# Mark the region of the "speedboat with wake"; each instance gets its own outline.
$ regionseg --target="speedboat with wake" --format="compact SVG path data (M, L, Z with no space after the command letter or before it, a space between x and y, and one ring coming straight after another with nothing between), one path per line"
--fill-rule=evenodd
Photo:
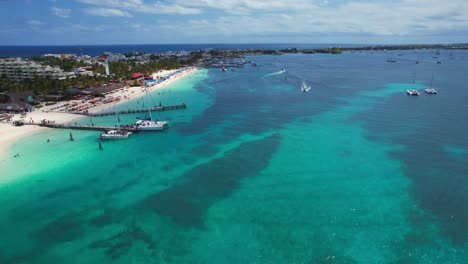
M301 91L305 93L306 92L308 92L311 88L312 87L308 85L303 81L302 80Z

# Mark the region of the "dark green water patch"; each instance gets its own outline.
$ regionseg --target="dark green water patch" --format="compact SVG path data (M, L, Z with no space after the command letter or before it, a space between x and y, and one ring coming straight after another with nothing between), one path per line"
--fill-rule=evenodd
M100 227L104 227L104 226L122 222L126 217L128 217L129 213L127 210L123 209L115 209L107 207L103 209L101 213L96 216L92 217L89 221L89 224L93 226Z
M83 190L83 185L81 184L77 184L79 185L74 185L56 190L54 191L52 191L42 196L44 198L48 199L55 198L72 193L73 192L79 192Z
M84 233L84 223L81 219L79 214L74 213L68 213L50 222L36 232L33 236L42 244L50 244L54 243L61 242L71 241L83 235Z
M199 157L209 157L217 153L218 149L212 144L204 144L193 148L192 151L192 155Z
M468 120L462 116L468 109L465 103L468 97L465 91L458 91L456 97L442 93L434 97L425 95L418 98L411 98L402 94L389 98L378 107L357 115L354 120L366 120L364 127L370 132L365 136L372 141L383 141L389 144L403 147L391 153L393 158L400 160L404 164L405 174L410 178L412 183L409 190L412 197L423 210L428 213L419 218L417 222L412 221L414 228L424 228L429 223L434 224L441 229L443 235L459 246L465 246L468 240L468 203L468 156L456 155L448 152L444 146L454 146L459 149L467 148L466 133L468 129ZM450 82L454 82L452 88L455 92L459 86L458 82L466 79L466 74L456 76L457 72L451 72L445 85L449 86ZM408 119L408 112L412 117L410 122Z
M67 195L71 193L81 192L87 188L91 185L95 184L96 182L100 180L100 178L98 177L93 177L88 180L79 184L77 184L57 189L53 191L49 192L42 196L42 198L50 199L59 198L59 197Z
M128 253L131 248L135 242L140 241L146 244L149 250L154 251L157 249L157 243L155 242L150 234L146 233L144 229L135 225L127 227L127 229L120 232L115 235L110 237L106 239L96 241L90 244L89 247L91 249L102 249L107 257L113 260L115 260Z
M151 194L143 200L142 206L159 214L159 215L168 217L178 224L183 226L199 228L204 228L204 217L208 208L219 200L229 196L233 191L239 187L240 182L243 178L256 176L259 175L261 170L267 166L272 155L276 150L280 140L280 136L276 134L263 139L244 143L238 147L228 152L221 158L216 159L208 163L196 167L187 172L182 176L180 181L171 187L158 193Z
M120 185L109 189L105 192L107 196L108 195L111 195L120 193L130 188L131 187L136 185L144 179L145 175L144 173L140 173L139 175Z
M0 263L5 264L25 264L34 263L40 257L42 252L38 250L33 250L24 253L11 256L1 255L0 256Z

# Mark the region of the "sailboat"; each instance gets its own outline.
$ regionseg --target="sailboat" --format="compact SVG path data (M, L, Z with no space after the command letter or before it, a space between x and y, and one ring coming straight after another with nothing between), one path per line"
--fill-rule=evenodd
M132 133L132 132L125 130L120 129L116 129L114 130L109 130L104 133L101 133L100 135L100 139L106 140L107 139L127 139ZM120 128L120 119L117 114L117 111L115 111L116 115L117 122L119 125Z
M151 111L149 107L148 108L148 118L141 119L137 118L138 119L139 119L135 124L138 130L147 131L155 131L162 130L168 125L168 121L153 121ZM147 90L145 81L143 79L144 88L146 93L145 98L145 102L148 95L148 91Z
M437 90L433 88L432 87L434 76L432 73L431 83L430 87L432 88L425 89L425 92L429 94L437 94Z
M416 89L411 89L410 91L410 89L406 91L408 95L415 96L419 96L420 94L420 92ZM415 85L416 84L415 79L416 73L414 73L413 76L413 85Z
M302 80L301 91L305 93L306 92L308 92L311 88L311 86L309 86L303 81Z

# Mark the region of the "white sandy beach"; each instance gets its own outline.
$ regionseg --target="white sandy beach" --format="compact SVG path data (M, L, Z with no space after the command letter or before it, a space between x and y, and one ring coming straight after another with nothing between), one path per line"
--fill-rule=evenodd
M26 125L18 127L13 126L12 123L0 123L0 160L4 159L11 145L18 140L41 132L49 128L41 127L33 125ZM53 110L59 105L63 105L67 102L61 102L56 105L46 106L29 113L24 117L18 114L14 115L13 120L23 120L25 124L31 121L38 122L45 119L46 120L55 121L55 123L66 123L71 122L77 119L83 118L83 116L65 112L58 112ZM120 104L143 97L146 93L142 87L129 87L127 88L119 89L114 92L107 94L105 98L121 98L121 100L106 104L100 104L87 110L94 113L106 110ZM183 71L177 72L177 70L166 70L153 73L154 78L155 77L171 76L169 78L162 82L148 88L148 92L153 92L195 72L198 69L191 67ZM68 103L74 103L83 102L80 100L72 100Z

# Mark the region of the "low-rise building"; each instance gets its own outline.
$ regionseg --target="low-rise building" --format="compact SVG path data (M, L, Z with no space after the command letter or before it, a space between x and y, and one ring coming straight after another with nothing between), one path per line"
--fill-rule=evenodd
M39 77L55 79L63 80L67 78L75 78L75 74L72 72L65 72L57 66L53 67L48 65L42 65L30 60L26 60L19 58L9 58L7 59L0 59L0 76L4 75L13 80L20 81L27 79L33 79Z

